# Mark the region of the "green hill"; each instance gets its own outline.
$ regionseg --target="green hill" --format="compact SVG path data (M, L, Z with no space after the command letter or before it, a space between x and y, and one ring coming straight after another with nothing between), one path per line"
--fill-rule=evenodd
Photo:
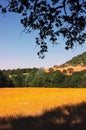
M70 60L65 63L64 66L71 66L69 65L75 66L81 64L82 65L86 65L86 52L84 52L84 53L75 57L74 57Z

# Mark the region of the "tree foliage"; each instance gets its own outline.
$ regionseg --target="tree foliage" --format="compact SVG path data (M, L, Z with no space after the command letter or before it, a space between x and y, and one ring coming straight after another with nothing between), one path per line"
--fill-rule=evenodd
M13 84L11 79L8 78L10 77L6 74L4 74L0 69L0 86L1 88L6 87L13 87Z
M22 17L20 20L23 25L26 32L30 32L33 30L38 30L39 35L36 38L36 44L40 46L40 50L38 53L38 54L40 58L44 58L44 53L48 51L48 47L46 39L48 38L52 44L56 44L60 41L57 40L59 39L58 37L62 35L65 39L65 47L66 49L73 48L75 44L77 44L81 45L85 42L86 36L86 0L9 0L6 6L4 3L4 5L0 4L0 8L3 14L4 13L9 12L13 12L18 13L22 15Z
M86 66L86 52L85 52L81 54L75 57L74 57L63 65L67 66L65 65L69 66L71 65L74 66L79 65Z
M71 75L67 75L59 71L57 71L46 73L44 70L40 69L33 68L33 69L20 69L20 71L17 69L15 70L5 70L1 71L0 69L0 87L58 87L56 88L61 87L65 87L67 88L72 87L74 88L79 87L83 87L81 88L85 87L86 89L86 70L79 72L73 72L73 74ZM15 76L15 71L18 74L16 75ZM10 71L10 73L13 75L9 75L9 72ZM27 71L29 73L23 73ZM20 74L21 72L21 76Z

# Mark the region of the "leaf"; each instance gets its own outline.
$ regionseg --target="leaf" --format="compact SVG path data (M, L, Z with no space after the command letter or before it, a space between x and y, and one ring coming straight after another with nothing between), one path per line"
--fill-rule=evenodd
M28 14L25 12L21 14L24 16L26 16Z
M6 13L7 12L5 8L2 8L2 13Z
M2 5L0 5L0 8L2 8Z

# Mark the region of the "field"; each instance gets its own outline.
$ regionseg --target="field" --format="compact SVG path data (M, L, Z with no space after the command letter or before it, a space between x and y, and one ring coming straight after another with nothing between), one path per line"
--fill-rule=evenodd
M61 88L0 88L0 117L6 117L11 115L15 116L16 115L25 115L23 116L32 115L38 115L42 114L45 110L49 110L55 108L59 106L66 105L75 104L83 102L83 101L86 102L86 89L74 88L67 88L69 89Z
M58 70L62 72L64 71L62 70L69 70L67 69L72 68L74 72L79 72L85 70L86 70L86 66L81 65L78 65L74 66L62 67L58 66L56 69L56 67L52 67L52 68L54 71ZM47 68L46 67L45 72L49 72L49 68ZM68 76L69 75L71 74L67 72Z

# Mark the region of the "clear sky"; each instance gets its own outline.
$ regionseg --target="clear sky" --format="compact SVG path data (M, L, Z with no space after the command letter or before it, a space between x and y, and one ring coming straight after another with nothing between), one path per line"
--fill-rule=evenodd
M55 45L54 48L51 44L50 45L48 40L49 47L48 50L44 59L39 59L37 55L37 50L38 52L39 48L35 43L35 39L37 32L33 31L31 34L27 34L23 32L22 34L22 32L24 28L23 27L20 23L19 19L19 15L10 13L4 15L4 17L0 12L0 69L7 69L24 68L29 68L38 67L36 68L45 67L43 68L51 67L55 65L59 65L69 60L73 57L86 51L86 44L83 45L83 47L77 45L77 47L75 46L73 50L70 50L66 51L65 48L64 44L65 44L62 38L60 39L59 44L60 45Z

